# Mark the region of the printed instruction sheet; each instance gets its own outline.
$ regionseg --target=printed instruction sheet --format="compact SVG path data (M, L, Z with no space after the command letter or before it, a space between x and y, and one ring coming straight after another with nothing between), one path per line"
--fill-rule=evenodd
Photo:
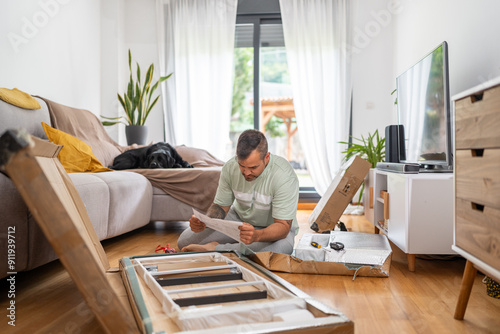
M239 242L240 240L240 230L237 228L243 224L242 222L226 220L211 218L201 213L194 209L193 210L194 215L201 221L205 223L207 227L211 228L228 236Z

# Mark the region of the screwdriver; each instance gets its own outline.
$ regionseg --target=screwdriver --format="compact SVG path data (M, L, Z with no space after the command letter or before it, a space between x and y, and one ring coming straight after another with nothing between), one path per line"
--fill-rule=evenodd
M321 249L321 245L315 242L311 242L311 246L312 246L319 249L320 247Z

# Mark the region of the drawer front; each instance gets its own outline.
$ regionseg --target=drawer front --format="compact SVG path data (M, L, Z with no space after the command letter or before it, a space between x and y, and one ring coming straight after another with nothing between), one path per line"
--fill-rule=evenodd
M455 156L455 185L456 197L472 201L482 205L486 205L500 210L500 149L486 149L482 150L457 150Z
M500 147L500 86L498 86L487 90L482 93L469 96L455 101L455 145L456 149L471 148L487 148Z
M456 211L455 244L459 247L488 264L496 269L500 270L500 210L494 209L487 206L481 207L472 204L472 202L457 198L455 207Z

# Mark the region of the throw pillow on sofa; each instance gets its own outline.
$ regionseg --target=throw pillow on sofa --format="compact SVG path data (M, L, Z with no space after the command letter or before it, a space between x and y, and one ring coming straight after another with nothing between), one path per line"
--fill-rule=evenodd
M51 126L81 140L89 145L92 149L93 153L104 166L108 166L112 165L113 161L116 156L124 151L115 141L110 138L98 117L88 110L74 108L57 103L42 97L39 97L45 101L48 107L51 121Z
M67 173L88 172L95 172L112 171L111 169L104 167L94 155L90 146L84 142L62 131L55 129L43 122L41 123L45 132L50 141L58 145L62 145L63 147L59 153L58 157Z

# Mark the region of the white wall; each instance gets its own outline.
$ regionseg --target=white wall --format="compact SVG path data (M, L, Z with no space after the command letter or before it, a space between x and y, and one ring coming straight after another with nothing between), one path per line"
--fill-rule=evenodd
M124 8L122 0L107 0L101 2L101 83L101 115L109 117L117 117L123 115L117 97L117 92L121 91L119 83L127 81L127 73L125 70L127 66L126 58L122 55L126 52L124 45ZM116 141L122 144L126 142L123 124L105 127L109 135Z
M405 8L395 21L394 50L394 75L398 75L421 58L444 40L448 42L449 49L450 81L450 92L452 96L487 80L500 76L500 45L499 41L500 21L498 14L500 13L500 2L493 0L478 0L474 1L464 0L418 0L403 0L401 5Z
M389 95L395 87L396 77L409 67L418 61L443 41L447 41L449 46L450 84L450 92L452 96L463 91L500 75L500 46L498 34L500 30L500 21L498 17L500 10L500 2L493 0L358 0L358 10L354 21L355 31L355 38L353 46L359 45L358 53L353 52L353 135L356 137L370 133L377 129L383 134L386 125L393 124L397 121L396 109L393 103L395 96ZM390 12L391 16L384 21L384 16L377 15L383 12ZM372 37L367 33L371 31Z
M17 88L33 95L38 95L66 105L90 110L96 114L100 113L100 96L101 90L99 77L100 69L100 0L26 0L22 1L12 0L4 0L1 5L0 18L0 86L7 88Z
M154 63L155 73L153 83L159 78L159 67L156 30L156 9L154 0L144 0L140 1L128 0L107 0L102 2L102 20L103 30L101 35L102 41L102 64L103 70L101 79L103 84L102 95L103 115L111 117L124 115L123 109L119 104L116 93L123 94L127 88L129 80L128 57L128 50L131 50L133 60L132 65L133 76L136 81L136 62L140 64L142 80L150 64ZM160 99L146 121L148 128L148 142L164 141L164 133L162 103ZM121 144L126 145L124 126L116 125L106 128L111 137ZM160 89L156 89L154 97L160 94Z
M123 114L115 94L125 91L129 76L127 54L130 47L134 58L140 64L143 76L151 63L155 64L156 79L159 75L158 56L156 45L156 17L154 0L134 1L130 0L3 0L0 15L0 87L17 88L33 95L38 95L69 106L87 109L97 115L116 116ZM160 100L145 124L149 127L148 141L163 141L163 118ZM123 126L107 127L108 134L121 144L126 144Z
M128 48L130 48L134 60L139 63L143 79L149 66L153 63L155 73L153 83L158 80L160 74L157 43L156 27L156 6L154 0L144 0L140 1L132 0L125 0L125 22L124 42L126 50L125 57L127 57ZM146 122L148 129L148 141L164 141L163 111L161 98L151 112ZM158 88L153 97L160 95L160 89ZM126 87L127 79L122 89ZM133 65L133 71L135 71L135 65Z
M395 17L400 14L402 9L391 1L383 0L358 0L353 25L352 62L353 102L353 136L358 138L372 134L378 129L379 133L384 136L385 125L392 124L392 118L395 114L394 98L391 94L395 87L395 79L392 74L393 58L392 52L393 48L393 34Z

